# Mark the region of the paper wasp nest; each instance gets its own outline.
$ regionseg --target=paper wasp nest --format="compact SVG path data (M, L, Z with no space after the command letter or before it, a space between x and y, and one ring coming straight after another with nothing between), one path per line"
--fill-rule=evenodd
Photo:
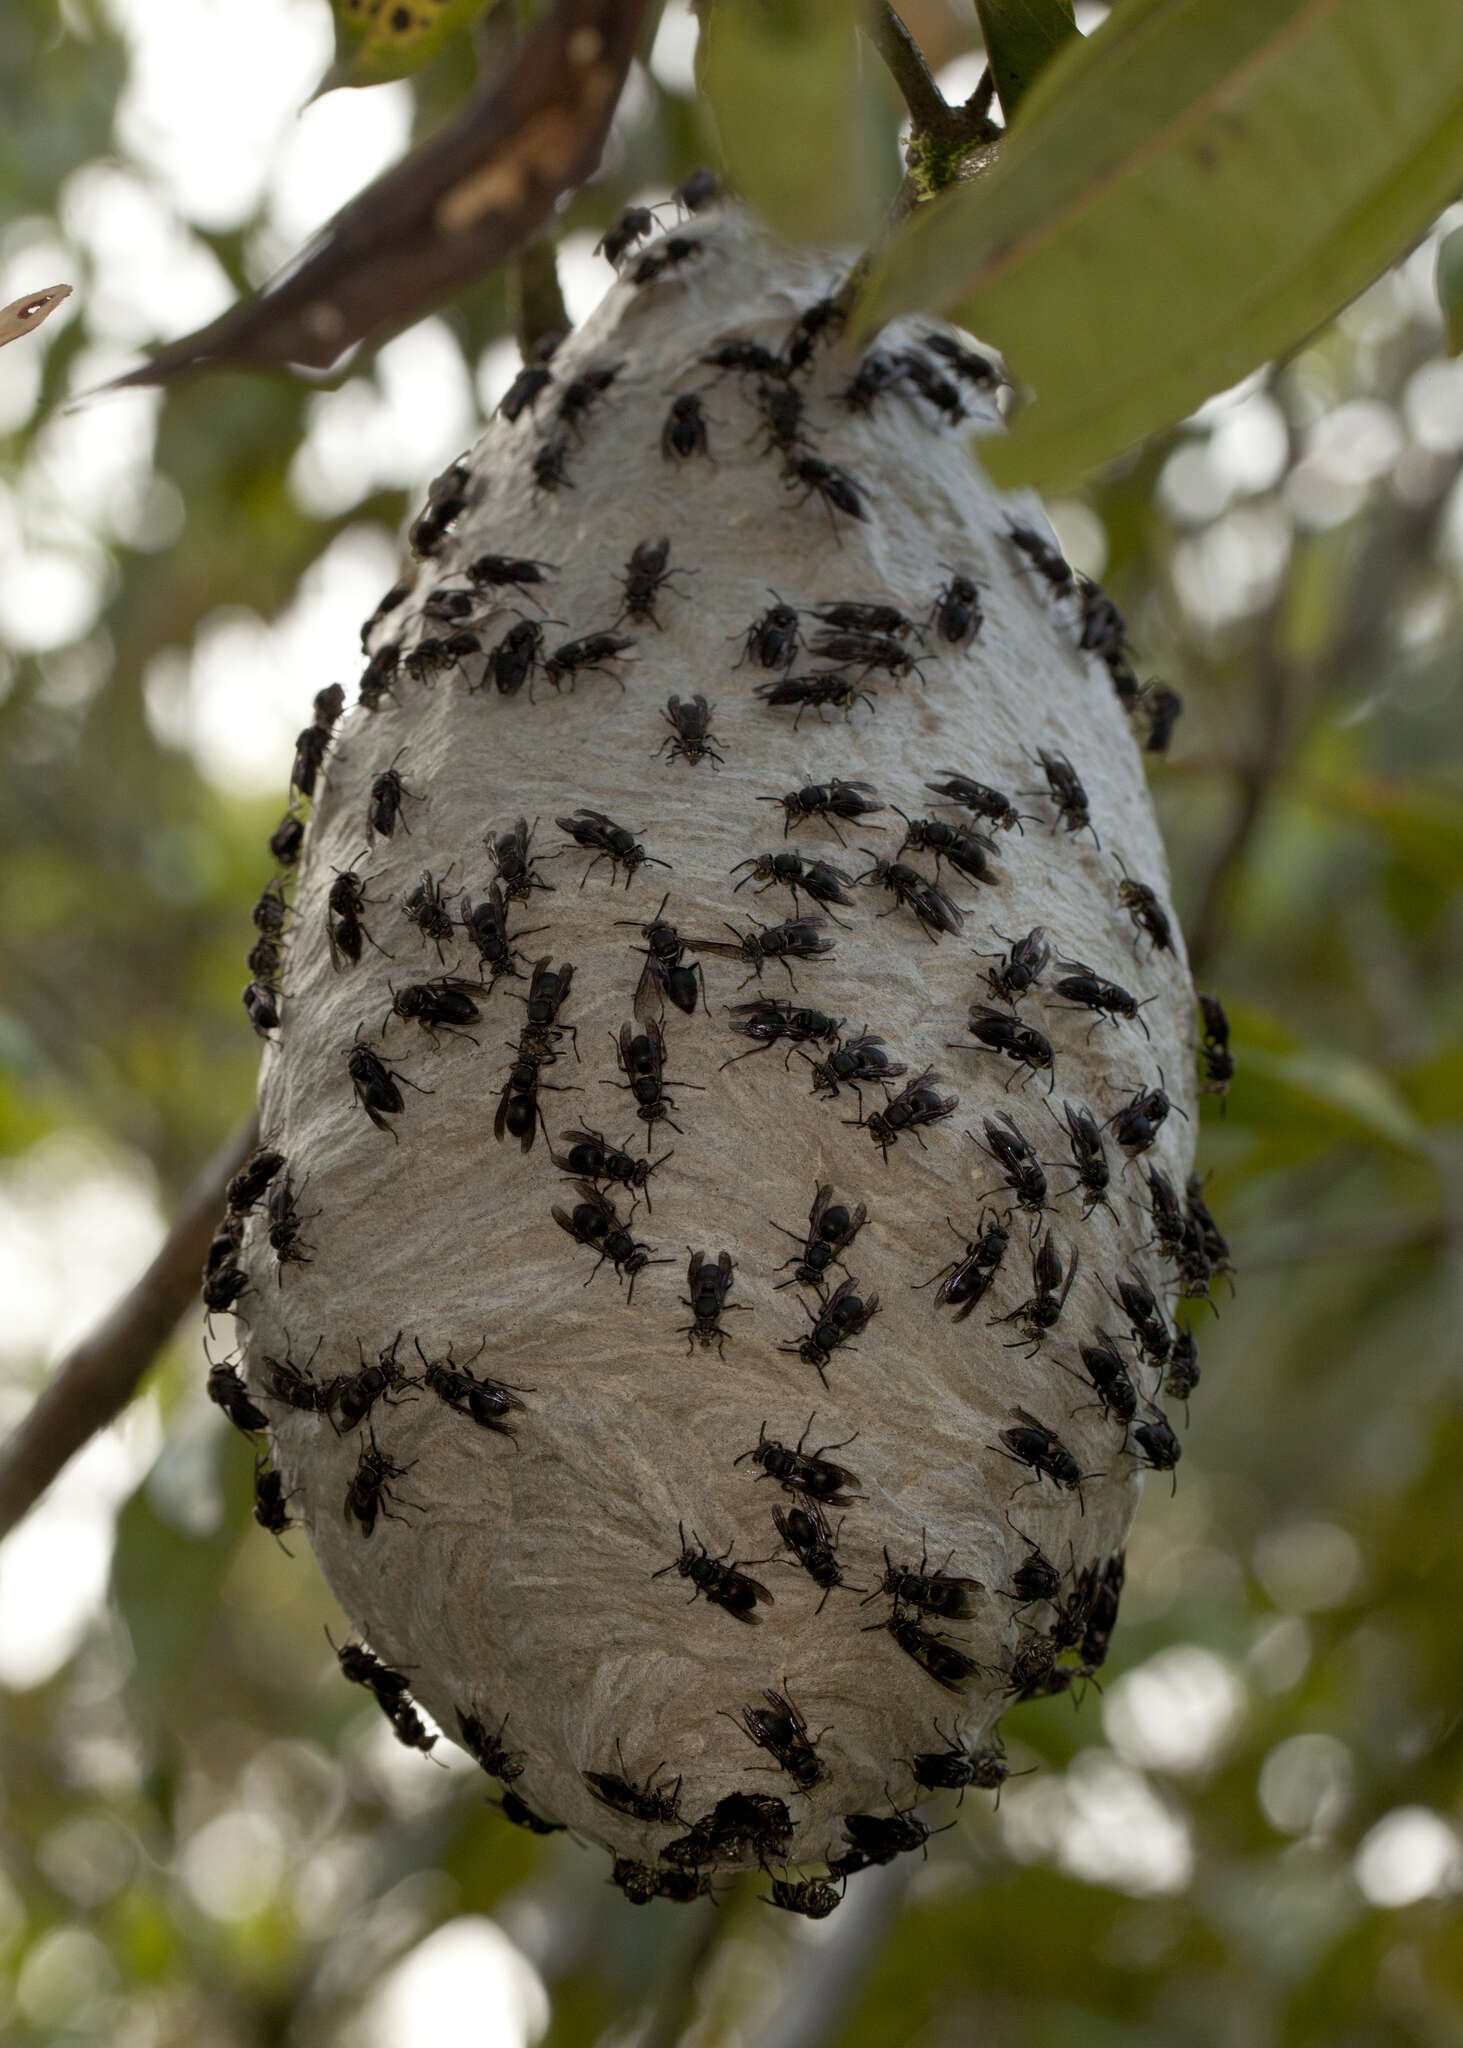
M719 1870L771 1865L779 1903L826 1912L838 1876L923 1842L915 1806L939 1786L1000 1785L997 1718L1010 1702L1065 1688L1105 1654L1142 1467L1171 1468L1179 1449L1163 1413L1198 1375L1171 1311L1222 1249L1191 1179L1195 1005L1130 712L1137 695L1115 612L1070 573L1035 505L998 499L971 459L971 431L995 429L995 372L954 335L917 320L886 330L861 360L839 348L831 258L774 247L739 214L716 208L623 258L619 282L438 485L414 535L420 557L370 625L362 702L341 717L327 689L301 745L246 1001L267 1039L261 1095L265 1157L240 1177L206 1292L240 1318L240 1366L215 1369L215 1397L269 1436L260 1518L302 1524L359 1639L341 1659L411 1741L430 1741L417 1706L499 1780L508 1816L603 1844L629 1898L696 1896Z

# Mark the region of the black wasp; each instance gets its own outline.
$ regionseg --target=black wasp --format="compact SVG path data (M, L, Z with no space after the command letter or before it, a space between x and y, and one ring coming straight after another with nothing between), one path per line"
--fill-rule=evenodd
M763 415L763 423L766 431L760 453L769 454L775 451L789 457L804 442L803 421L805 403L802 393L788 382L776 380L760 382L757 389L757 400Z
M288 1349L283 1360L265 1355L262 1361L265 1390L270 1396L301 1413L328 1414L335 1397L337 1381L320 1382L309 1378L309 1370L322 1342L320 1338L302 1368L295 1363Z
M1166 1365L1172 1352L1173 1338L1152 1290L1136 1273L1118 1279L1116 1294L1109 1295L1124 1311L1140 1354L1160 1368Z
M473 1044L479 1043L465 1027L480 1017L476 996L482 992L480 985L447 974L427 981L407 984L399 989L392 989L392 1005L386 1021L392 1016L417 1023L437 1046L439 1032L468 1039Z
M571 987L574 971L572 964L566 962L556 970L551 968L551 956L545 956L535 963L527 998L523 998L527 1014L520 1040L520 1051L529 1051L541 1059L556 1057L558 1043L565 1034L573 1040L577 1057L577 1027L559 1024L559 1015Z
M390 642L382 646L371 656L361 677L359 685L359 703L369 711L378 712L384 697L392 694L400 662L400 643Z
M1051 952L1044 927L1036 926L1021 938L1011 939L999 932L993 934L1004 941L1007 951L1000 953L981 953L976 956L996 960L999 965L986 971L985 981L995 997L1013 1007L1038 983L1050 960Z
M542 1119L542 1109L538 1098L540 1091L563 1092L555 1085L541 1080L540 1068L557 1060L558 1054L543 1044L531 1041L529 1032L525 1029L500 1097L494 1120L494 1136L500 1141L506 1136L517 1138L523 1151L530 1151Z
M498 403L497 412L511 422L516 422L524 411L532 408L543 391L553 380L551 370L540 364L530 364L521 368Z
M1100 1129L1090 1110L1083 1106L1064 1101L1063 1113L1077 1179L1077 1183L1061 1192L1070 1193L1079 1187L1083 1193L1083 1214L1085 1221L1099 1205L1105 1207L1112 1213L1108 1196L1110 1169Z
M403 1113L406 1104L398 1083L402 1082L422 1093L435 1092L410 1081L400 1070L388 1064L368 1047L357 1042L347 1050L346 1063L357 1101L375 1126L391 1135L398 1143L398 1135L385 1118Z
M955 376L974 387L986 389L1003 381L1000 371L989 358L964 346L947 333L936 331L922 336L922 346L939 355L948 363Z
M1007 794L991 786L951 771L942 771L942 781L927 781L925 787L951 804L958 805L977 817L987 819L1002 830L1021 829L1021 818Z
M1222 1003L1214 996L1201 993L1197 998L1202 1022L1200 1055L1204 1073L1204 1092L1224 1097L1235 1072L1235 1059L1229 1048L1230 1025Z
M556 492L562 487L575 488L567 466L571 450L567 436L559 435L543 442L534 453L530 466L535 488L541 492Z
M627 890L636 871L644 865L670 866L668 862L649 856L631 832L600 811L580 807L571 817L558 817L555 822L577 845L595 854L581 878L581 889L594 868L603 860L610 860L612 883L618 869L624 867Z
M1069 759L1062 753L1039 749L1036 757L1046 778L1047 792L1056 808L1057 816L1052 830L1059 826L1069 834L1085 829L1092 831L1094 842L1100 845L1095 830L1091 827L1090 805L1086 790Z
M734 1459L734 1464L749 1459L763 1468L760 1477L773 1477L788 1493L807 1496L828 1506L845 1507L861 1496L850 1491L859 1485L858 1475L826 1458L825 1452L842 1448L855 1437L823 1445L814 1454L802 1451L816 1416L815 1410L793 1449L766 1435L765 1422L760 1426L757 1444Z
M1007 530L1007 539L1027 560L1058 597L1072 595L1076 587L1073 571L1059 550L1033 529L1023 524L1012 523Z
M759 1602L773 1603L773 1596L766 1587L728 1562L730 1549L713 1558L696 1537L688 1543L683 1524L678 1526L681 1545L679 1556L651 1575L653 1579L673 1570L693 1583L692 1600L704 1594L711 1605L719 1607L744 1623L755 1624L761 1620L755 1610Z
M818 1503L807 1495L796 1495L796 1506L789 1510L773 1509L773 1520L784 1545L792 1552L797 1563L821 1590L823 1595L814 1613L820 1613L829 1593L844 1583L842 1569L835 1551L836 1531L830 1531L827 1519Z
M280 882L276 880L267 885L251 911L251 920L256 930L268 937L277 939L283 936L288 908Z
M1014 1017L980 1002L971 1004L967 1028L982 1049L1011 1060L1026 1076L1041 1071L1049 1073L1049 1092L1054 1083L1054 1052L1050 1040L1035 1027L1022 1024ZM1007 1082L1008 1089L1017 1077L1014 1073Z
M935 856L937 876L942 862L947 862L967 880L989 886L998 886L1003 878L990 864L990 857L997 849L987 835L943 820L911 819L896 807L897 814L904 819L906 834L898 853L914 850L932 852Z
M1027 1547L1027 1556L1013 1572L1010 1587L1003 1590L1001 1596L1015 1602L1015 1612L1040 1602L1053 1600L1061 1589L1063 1572L1047 1557L1038 1544L1012 1522L1008 1512L1006 1519L1013 1531Z
M279 1537L295 1525L290 1520L282 1475L278 1470L269 1468L264 1455L260 1454L255 1461L253 1517L262 1529Z
M684 460L699 455L710 457L704 402L698 393L683 393L674 398L662 428L660 440L662 456L668 460Z
M572 641L562 643L549 654L544 663L544 673L557 691L565 677L577 677L578 672L610 674L607 662L621 660L625 653L636 644L634 639L603 630ZM614 677L623 690L624 686L620 678Z
M664 1074L665 1042L655 1020L646 1020L643 1031L637 1033L631 1023L622 1026L617 1042L617 1061L626 1078L623 1083L611 1084L629 1089L637 1104L636 1117L647 1125L646 1144L649 1151L653 1125L663 1121L679 1133L681 1128L672 1115L677 1104L665 1092L666 1083ZM671 1083L698 1089L701 1084Z
M234 1178L223 1191L229 1217L246 1217L285 1162L285 1156L272 1145L260 1145L257 1151L252 1151Z
M631 281L639 287L655 281L667 270L700 256L705 245L698 239L682 236L669 236L654 250L640 257L631 274Z
M1184 1403L1187 1418L1187 1402L1201 1379L1197 1343L1189 1329L1180 1329L1175 1337L1173 1348L1163 1382L1163 1391L1171 1397Z
M1088 1036L1102 1020L1114 1022L1120 1019L1138 1022L1146 1038L1151 1035L1139 1012L1152 997L1140 1000L1125 988L1106 979L1085 963L1059 959L1057 966L1061 978L1053 984L1054 994L1064 998L1068 1006L1085 1008L1097 1014Z
M1094 1334L1099 1341L1079 1346L1079 1353L1085 1373L1105 1414L1125 1426L1136 1414L1138 1395L1130 1374L1117 1348L1117 1340L1099 1327Z
M281 1271L285 1262L310 1263L310 1253L314 1248L303 1245L301 1238L302 1225L311 1218L302 1218L296 1205L291 1177L287 1174L276 1180L270 1191L266 1206L268 1218L267 1239L277 1258Z
M799 615L795 608L778 600L747 628L744 637L744 653L737 665L750 661L766 670L789 669L799 649Z
M1182 1447L1162 1412L1150 1404L1150 1419L1132 1426L1130 1434L1143 1454L1137 1461L1144 1469L1169 1472L1172 1476L1172 1492L1176 1493L1176 1467L1182 1456Z
M608 1261L620 1279L629 1278L627 1301L632 1300L635 1279L649 1264L670 1262L650 1259L648 1247L636 1241L622 1223L612 1203L590 1181L578 1180L572 1184L580 1198L571 1213L556 1205L552 1210L554 1221L578 1242L598 1252L598 1261L585 1284L592 1280L600 1265Z
M585 1129L575 1129L565 1133L561 1142L569 1148L562 1158L555 1154L555 1163L574 1177L595 1182L603 1181L624 1186L638 1196L643 1192L648 1212L653 1210L648 1187L649 1177L672 1156L669 1152L653 1163L646 1159L637 1160L622 1147L612 1146L601 1133Z
M465 573L469 582L478 590L511 586L518 589L545 581L544 571L554 572L558 565L529 558L518 558L488 553L480 556L466 566Z
M462 926L478 952L482 964L489 972L490 984L504 974L519 974L514 962L518 957L516 946L507 926L507 901L501 884L496 881L489 886L487 897L474 905L466 894L461 898L459 909ZM546 928L528 928L517 935L520 939Z
M601 254L617 269L623 256L636 243L643 240L652 233L657 223L653 210L644 206L632 206L624 211L615 225L603 235L592 253Z
M411 794L394 762L373 779L369 795L367 818L368 837L376 834L391 838L399 821L404 831L410 831L401 814L402 801Z
M1035 1354L1045 1336L1058 1322L1078 1269L1081 1253L1073 1246L1066 1266L1050 1230L1034 1253L1032 1263L1033 1294L1006 1315L995 1319L995 1323L1016 1322L1022 1333L1022 1339L1029 1340L1029 1355Z
M675 926L663 921L662 915L669 898L665 895L653 919L637 927L648 943L642 950L646 960L633 999L633 1015L641 1022L656 1021L661 1011L660 997L666 998L686 1015L693 1014L699 997L704 1003L704 979L698 963L685 963L687 947ZM617 920L621 925L634 920Z
M1118 891L1118 901L1128 912L1138 930L1149 938L1155 951L1174 951L1171 922L1156 893L1150 886L1128 876L1125 867Z
M1047 1477L1064 1490L1076 1492L1085 1514L1085 1503L1081 1491L1082 1474L1076 1460L1054 1432L1023 1408L1015 1406L1016 1426L999 1431L1000 1445L990 1447L1014 1462L1028 1466L1038 1478Z
M1018 1205L1037 1216L1046 1205L1048 1189L1046 1177L1034 1150L1009 1113L1003 1112L998 1119L984 1119L983 1126L985 1137L984 1145L971 1131L966 1134L1002 1168L1002 1183L1015 1194Z
M815 637L808 650L816 657L859 670L863 676L877 669L900 679L912 673L924 680L920 661L894 636L855 631L825 630Z
M530 1150L543 1119L539 1091L563 1092L557 1085L543 1082L540 1069L554 1062L558 1055L548 1042L549 1034L535 1034L529 1026L523 1032L500 1097L494 1120L494 1135L500 1141L506 1136L517 1138L524 1153Z
M862 358L855 373L839 394L840 401L849 411L870 414L876 401L895 388L906 372L897 358L882 350L870 350Z
M445 1358L429 1360L418 1339L413 1340L424 1369L421 1382L446 1405L488 1430L514 1438L511 1417L513 1412L523 1410L525 1405L518 1395L537 1391L531 1387L512 1386L485 1375L481 1379L466 1370L472 1359L460 1365L455 1361L450 1343Z
M393 1482L402 1478L412 1469L411 1465L397 1465L382 1452L371 1432L367 1446L362 1449L356 1470L347 1488L344 1504L344 1515L360 1524L363 1536L369 1537L373 1533L378 1516L405 1522L406 1517L394 1513L388 1503L398 1498L392 1491ZM402 1499L402 1505L420 1508L420 1504Z
M582 1775L593 1796L614 1810L645 1824L671 1825L679 1820L679 1797L682 1780L678 1775L670 1789L655 1789L654 1781L663 1764L650 1774L643 1785L637 1786L621 1774L584 1771ZM617 1746L617 1756L623 1766L624 1759Z
M747 1051L733 1056L721 1064L729 1065L781 1042L786 1046L785 1062L798 1045L836 1042L844 1022L811 1008L795 1007L775 999L760 998L728 1007L730 1014L740 1020L728 1026L732 1031L754 1041Z
M581 426L584 419L614 382L624 365L618 363L588 368L563 386L556 411L559 422L582 439Z
M885 1574L868 1599L884 1595L890 1597L896 1604L942 1620L968 1620L974 1614L974 1596L984 1590L982 1582L971 1578L949 1575L943 1568L937 1572L928 1571L928 1550L922 1538L922 1555L919 1567L893 1564L888 1549L884 1547Z
M486 1722L476 1714L465 1715L457 1709L457 1718L463 1746L485 1772L507 1784L522 1775L527 1761L521 1754L507 1750L501 1742L508 1716L504 1716L495 1735L489 1732Z
M795 1355L813 1366L826 1387L826 1368L832 1362L832 1353L863 1331L879 1308L879 1296L873 1293L865 1299L854 1292L858 1283L850 1275L815 1309L803 1304L813 1328L799 1340L779 1345L779 1351Z
M490 673L498 694L514 697L531 678L543 652L543 625L537 621L519 617L489 652L485 676Z
M826 296L808 304L795 322L784 345L783 355L790 371L800 371L809 365L818 342L836 338L846 325L847 311L836 298Z
M899 352L904 380L952 424L966 418L962 397L956 384L918 351L912 349Z
M873 861L873 866L857 878L860 883L875 882L893 895L895 908L910 908L931 942L937 942L942 933L958 933L963 925L963 915L947 894L934 883L904 862L874 857L871 849L863 848Z
M832 778L825 784L806 784L781 796L758 796L758 801L780 805L785 815L784 838L794 826L815 818L823 818L841 844L848 844L839 830L838 821L851 822L865 818L885 808L870 783Z
M853 600L826 602L811 609L811 615L833 629L867 635L903 637L920 634L921 629L895 606L884 602Z
M1117 1620L1121 1593L1125 1582L1125 1554L1121 1551L1106 1557L1093 1588L1080 1653L1083 1663L1092 1669L1100 1668L1106 1659L1110 1637Z
M250 1396L238 1368L226 1363L214 1364L208 1375L207 1388L209 1398L215 1402L242 1433L249 1435L265 1429L267 1418Z
M857 1853L869 1864L887 1864L897 1855L923 1848L931 1833L944 1830L933 1830L913 1812L897 1810L888 1817L856 1812L844 1815L844 1827Z
M952 571L948 580L936 594L930 614L940 637L951 645L959 645L977 636L984 622L978 587L974 580L963 573Z
M368 904L359 876L354 870L336 870L327 898L326 924L332 967L338 972L343 960L353 965L358 964L362 955L363 940L375 944L365 926L363 914Z
M1204 1199L1204 1180L1195 1173L1187 1178L1185 1199L1187 1214L1199 1229L1203 1246L1215 1274L1233 1271L1228 1242L1220 1231Z
M297 865L304 838L304 824L302 819L292 812L287 812L268 840L268 850L279 865L287 868Z
M705 365L721 372L756 375L762 377L779 377L785 373L785 367L774 353L764 345L750 339L734 337L720 343L699 359Z
M907 1084L901 1092L866 1120L866 1128L887 1159L888 1149L903 1134L912 1132L923 1147L919 1133L922 1128L950 1116L958 1105L958 1096L940 1094L934 1086L942 1077L933 1070L927 1070Z
M772 708L797 708L793 731L798 729L804 712L812 708L821 712L829 708L841 710L848 716L857 702L866 703L872 711L876 708L876 700L869 690L856 685L839 672L827 672L787 678L778 683L759 685L753 693Z
M688 1353L698 1343L705 1350L715 1341L720 1355L724 1355L724 1344L729 1333L721 1325L721 1316L728 1311L751 1312L742 1305L729 1303L727 1298L732 1285L734 1262L730 1254L723 1250L714 1263L701 1251L690 1252L687 1276L688 1296L680 1298L682 1304L692 1311L693 1322L680 1327L679 1333L688 1335Z
M420 881L403 898L403 909L425 938L432 941L441 960L443 941L451 938L455 923L446 905L444 891L450 869L439 879L429 870L423 870Z
M884 1049L885 1040L877 1034L865 1033L841 1040L818 1061L805 1054L799 1056L808 1059L813 1071L813 1093L826 1092L831 1098L839 1094L841 1086L848 1085L858 1098L861 1116L863 1104L861 1083L888 1084L908 1073L908 1064L891 1059Z
M746 1706L741 1711L741 1723L753 1743L766 1750L793 1779L800 1791L809 1792L826 1774L826 1768L816 1753L816 1742L822 1737L810 1738L805 1718L786 1693L768 1689L763 1692L766 1708Z
M1002 1749L991 1747L972 1752L961 1747L952 1735L949 1747L943 1751L918 1753L910 1759L910 1769L915 1782L926 1790L957 1790L962 1794L969 1787L996 1791L998 1807L1001 1788L1009 1776L1029 1773L1013 1773ZM935 1733L944 1735L937 1723Z
M975 1240L966 1240L961 1254L919 1286L941 1282L934 1299L936 1306L949 1306L955 1309L954 1322L966 1319L989 1290L1002 1263L1009 1245L1009 1229L995 1216L982 1220L981 1232ZM960 1233L947 1217L947 1224L959 1238Z
M1160 681L1152 681L1142 690L1138 702L1147 724L1144 750L1161 756L1167 753L1177 722L1184 710L1184 700L1181 694L1170 685Z
M744 987L753 979L760 979L766 962L776 960L783 966L794 988L796 984L789 961L793 959L806 960L825 957L834 951L833 942L821 936L825 920L821 918L799 918L773 926L758 925L746 934L727 924L725 928L732 932L735 943L700 939L690 942L700 950L742 959L751 969L740 986Z
M774 1907L789 1911L814 1921L820 1921L828 1917L841 1902L844 1893L829 1881L816 1879L794 1880L773 1878L766 1903Z
M530 850L533 831L527 824L526 818L520 817L511 828L496 834L484 834L484 841L493 861L505 896L510 900L527 901L532 889L551 891L553 886L543 881L533 861Z
M396 1355L404 1333L399 1330L390 1345L381 1349L375 1362L368 1365L358 1339L359 1370L355 1374L343 1375L334 1382L331 1389L331 1407L338 1410L339 1420L333 1423L338 1434L351 1430L367 1419L377 1402L384 1399L393 1406L395 1392L404 1385L405 1375Z
M1148 1089L1138 1089L1127 1103L1121 1106L1108 1121L1121 1147L1131 1156L1151 1147L1170 1111L1175 1108L1162 1085Z
M256 977L242 990L242 1001L251 1023L258 1034L264 1037L279 1026L279 992L270 983Z
M686 700L672 694L661 714L671 730L657 751L660 756L669 760L682 759L694 767L704 759L710 759L714 771L724 759L715 743L716 736L709 729L714 710L704 695L698 694Z
M898 1607L885 1621L868 1625L866 1632L887 1631L898 1646L929 1676L947 1690L956 1691L979 1670L979 1662L957 1649L942 1636L929 1630L914 1616L905 1614Z
M812 454L790 457L783 472L784 486L789 489L803 488L799 504L806 503L809 497L817 495L823 503L836 536L835 511L860 521L866 518L862 495L863 485L838 467Z
M749 870L735 886L733 893L757 880L763 885L756 893L761 895L774 886L784 886L793 894L795 909L800 892L825 909L835 904L851 908L853 899L846 891L852 879L846 872L830 863L817 859L808 860L796 850L768 852L739 861L730 872Z

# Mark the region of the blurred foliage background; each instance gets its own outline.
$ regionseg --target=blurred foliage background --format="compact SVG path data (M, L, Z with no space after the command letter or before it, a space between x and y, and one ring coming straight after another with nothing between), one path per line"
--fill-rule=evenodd
M627 1907L589 1855L503 1826L471 1765L407 1755L364 1694L342 1683L323 1628L340 1620L302 1544L293 1557L251 1525L249 1453L204 1399L201 1327L189 1322L121 1426L98 1439L0 1552L4 1837L0 1852L0 2025L8 2041L148 2048L617 2040L1157 2048L1463 2043L1463 1469L1457 1249L1463 1200L1463 361L1448 358L1433 283L1434 237L1306 345L1051 509L1066 547L1125 607L1145 671L1174 681L1189 708L1155 784L1201 982L1229 1004L1241 1069L1224 1112L1207 1102L1201 1156L1240 1274L1199 1328L1204 1373L1176 1496L1144 1503L1103 1694L1016 1709L1005 1730L1018 1769L997 1811L973 1794L921 1863L856 1879L841 1915L813 1929L733 1893L719 1908ZM40 333L0 353L0 1300L0 1426L22 1414L51 1362L139 1269L181 1184L249 1107L257 1049L237 997L294 734L322 683L355 674L355 628L392 576L401 531L428 478L472 436L517 363L500 276L323 385L227 374L67 412L61 405L262 280L351 190L456 102L472 56L460 35L416 78L301 107L332 55L324 1L13 0L0 23L0 301L65 277L77 293ZM589 248L630 198L663 192L705 154L689 71L695 20L674 0L619 112L603 174L564 216L563 277L577 315L609 280ZM982 66L972 9L938 1L905 10L958 99Z

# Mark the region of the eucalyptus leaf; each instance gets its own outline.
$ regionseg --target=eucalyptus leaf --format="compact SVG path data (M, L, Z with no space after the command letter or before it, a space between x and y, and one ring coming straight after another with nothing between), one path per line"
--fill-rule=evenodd
M809 243L866 239L897 178L891 98L881 69L871 62L857 32L864 9L845 0L720 0L704 17L698 65L698 80L709 105L731 184L782 236Z
M1023 100L998 162L988 174L950 191L912 218L876 264L855 324L865 334L912 307L950 313L1004 351L1015 375L1038 400L982 455L999 483L1061 483L1077 478L1301 341L1405 251L1463 185L1463 41L1454 0L1171 0L1127 0L1090 39L1069 41Z
M989 64L1000 102L1008 121L1038 75L1065 42L1078 35L1070 0L975 0Z
M340 87L370 86L408 76L431 59L452 34L481 11L485 0L332 0L336 37L336 58L320 87L321 93Z

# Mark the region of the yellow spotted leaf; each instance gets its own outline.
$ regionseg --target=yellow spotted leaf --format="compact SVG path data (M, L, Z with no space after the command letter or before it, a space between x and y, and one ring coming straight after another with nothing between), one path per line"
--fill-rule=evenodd
M318 90L322 93L342 86L357 87L374 85L407 76L425 64L453 34L482 9L483 0L332 0L336 37L336 58Z

